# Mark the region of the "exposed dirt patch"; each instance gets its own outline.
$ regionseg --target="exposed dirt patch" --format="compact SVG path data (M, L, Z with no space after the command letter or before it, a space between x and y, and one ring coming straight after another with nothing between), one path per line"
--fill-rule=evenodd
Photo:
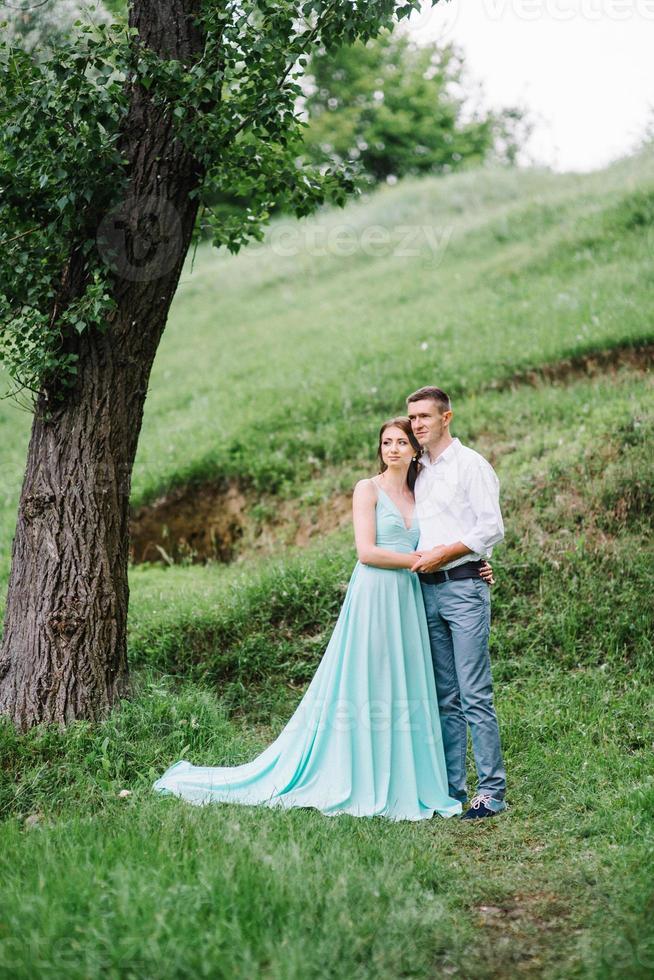
M633 346L623 346L575 356L558 361L541 365L532 369L517 372L507 378L489 382L488 388L497 391L502 391L526 384L535 386L544 382L555 383L565 383L577 378L611 374L626 367L644 372L650 370L654 365L654 343L650 342Z
M280 501L273 499L272 503L275 509L274 517L256 528L248 543L249 547L256 550L269 550L283 542L288 545L306 546L313 540L347 525L351 522L352 508L352 492L334 494L329 500L323 500L316 504L304 504L294 499Z
M505 928L511 929L511 923L527 922L541 930L556 929L560 924L560 919L566 915L566 910L561 901L560 896L553 892L541 891L532 893L518 892L509 900L501 905L478 905L475 910L478 914L481 925L494 928L502 923Z
M245 490L236 480L223 479L179 488L132 512L130 529L130 560L135 564L147 561L173 564L184 561L200 563L210 560L229 562L238 556L250 553L272 553L277 549L290 546L305 546L312 540L349 524L351 520L351 493L336 493L329 499L311 503L302 499L280 500L272 496L264 497ZM496 392L523 385L567 383L577 378L613 374L625 368L645 372L654 367L654 342L633 346L625 346L573 357L514 374L506 379L490 382L487 387ZM501 457L515 451L520 444L515 438L503 440L494 434L479 433L473 444L495 467ZM568 512L580 524L595 523L588 521L588 503L580 497L566 501Z
M130 525L130 559L132 563L157 562L172 564L182 562L200 563L210 560L228 562L244 552L271 552L277 547L294 545L305 546L313 539L346 525L351 519L351 493L339 493L330 499L311 504L302 501L260 497L245 492L234 479L178 488L133 512Z
M541 975L546 961L550 958L552 945L556 943L556 934L566 927L566 920L570 914L560 897L553 892L539 891L530 893L518 892L501 905L479 905L474 910L489 947L489 975L495 977Z
M242 538L248 504L247 499L235 481L215 481L200 486L190 485L178 488L135 511L130 520L130 559L133 563L152 562L175 563L183 560L200 561L210 558L225 562L233 559L238 541Z

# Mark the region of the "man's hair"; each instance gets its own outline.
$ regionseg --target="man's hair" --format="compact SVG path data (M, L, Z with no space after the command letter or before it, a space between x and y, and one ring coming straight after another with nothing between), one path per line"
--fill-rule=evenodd
M442 389L432 386L425 386L410 394L407 398L407 405L414 402L426 399L433 399L438 405L441 412L447 411L451 410L451 404L449 396Z

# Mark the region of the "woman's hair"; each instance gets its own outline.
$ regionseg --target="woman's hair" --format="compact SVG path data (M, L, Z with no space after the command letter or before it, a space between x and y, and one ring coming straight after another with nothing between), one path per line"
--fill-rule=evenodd
M422 452L421 447L416 438L412 430L411 423L408 417L404 416L399 416L386 421L380 428L377 454L380 466L379 472L382 473L387 469L387 464L383 461L382 452L382 441L384 433L389 427L398 427L405 433L414 450L414 457L409 466L407 474L407 483L411 492L413 492L416 479L422 467L418 459Z

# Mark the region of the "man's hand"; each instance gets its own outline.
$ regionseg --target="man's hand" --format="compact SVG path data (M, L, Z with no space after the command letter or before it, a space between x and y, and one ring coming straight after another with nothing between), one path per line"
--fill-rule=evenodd
M421 553L421 557L415 562L411 569L412 572L432 572L438 569L443 565L453 560L450 554L451 549L447 546L439 545L434 548Z
M449 545L438 545L427 551L418 553L420 556L411 568L412 572L432 572L437 570L446 564L473 552L463 542L459 541Z

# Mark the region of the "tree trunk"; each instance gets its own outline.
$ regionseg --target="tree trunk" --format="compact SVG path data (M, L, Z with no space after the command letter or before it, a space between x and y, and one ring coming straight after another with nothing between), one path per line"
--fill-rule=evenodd
M128 602L129 500L131 477L151 368L190 243L198 203L187 196L203 177L200 167L174 137L167 113L153 107L147 90L134 85L121 146L130 164L130 186L123 206L102 220L100 240L108 241L118 272L114 294L118 306L106 328L64 337L64 348L79 353L77 383L58 403L46 386L38 396L17 520L0 659L0 713L8 715L21 732L40 722L66 724L76 719L100 720L117 700L129 693L126 639ZM199 13L200 0L137 0L130 13L130 24L138 28L141 43L165 57L192 64L201 53L205 40L191 19ZM74 248L62 279L58 308L86 283L82 251Z

